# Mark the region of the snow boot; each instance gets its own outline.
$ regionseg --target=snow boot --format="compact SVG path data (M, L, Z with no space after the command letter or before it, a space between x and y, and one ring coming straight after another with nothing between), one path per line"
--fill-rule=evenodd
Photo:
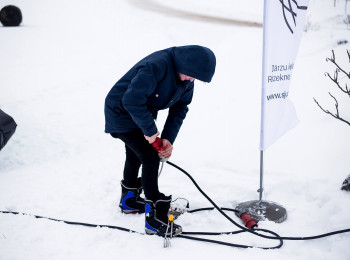
M119 206L120 207L122 212L128 214L144 213L145 211L145 201L144 199L140 197L140 195L142 191L142 187L141 178L138 178L136 187L133 188L126 186L123 180L121 182L122 191L121 198Z
M170 206L171 200L171 196L166 196L161 193L156 201L146 200L145 219L145 230L146 234L150 234L151 235L156 234L160 236L165 237L176 236L182 232L182 227L172 222L172 228L168 220L168 213Z

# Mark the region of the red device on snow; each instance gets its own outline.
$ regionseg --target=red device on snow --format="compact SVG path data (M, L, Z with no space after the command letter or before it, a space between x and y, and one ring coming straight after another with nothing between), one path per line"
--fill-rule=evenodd
M239 215L241 219L244 223L247 228L251 229L255 227L258 227L257 223L246 213L244 211L243 213L239 213L241 214Z

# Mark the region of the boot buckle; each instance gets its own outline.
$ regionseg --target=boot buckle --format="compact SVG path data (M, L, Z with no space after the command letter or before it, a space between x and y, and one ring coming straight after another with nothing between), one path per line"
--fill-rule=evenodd
M169 214L168 218L168 222L166 232L164 238L164 248L170 247L171 245L171 240L173 237L173 231L174 219L173 214ZM167 236L169 229L170 227L170 234L171 235Z

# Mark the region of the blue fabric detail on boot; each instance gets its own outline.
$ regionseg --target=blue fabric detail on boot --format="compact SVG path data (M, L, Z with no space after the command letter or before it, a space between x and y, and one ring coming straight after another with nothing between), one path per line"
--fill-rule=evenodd
M147 203L146 202L145 217L147 214L148 213L153 211L151 206Z
M155 232L159 231L158 230L150 226L147 222L147 220L145 220L145 224L146 228Z
M147 219L146 218L148 213L153 212L152 207L147 203L146 202L145 217L145 226L146 228L155 232L159 231L158 230L152 227L147 223Z
M126 201L127 199L136 197L135 193L131 191L128 191L127 195L122 199L122 205L123 209L128 210L136 210L138 209L131 208L126 205Z

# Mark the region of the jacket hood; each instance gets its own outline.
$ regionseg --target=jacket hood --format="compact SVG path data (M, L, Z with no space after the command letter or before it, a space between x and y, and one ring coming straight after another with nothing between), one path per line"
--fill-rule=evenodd
M210 82L215 72L216 60L214 53L208 48L202 46L196 45L187 45L189 46L174 47L174 57L175 65L177 72L181 73L199 80L206 82Z

